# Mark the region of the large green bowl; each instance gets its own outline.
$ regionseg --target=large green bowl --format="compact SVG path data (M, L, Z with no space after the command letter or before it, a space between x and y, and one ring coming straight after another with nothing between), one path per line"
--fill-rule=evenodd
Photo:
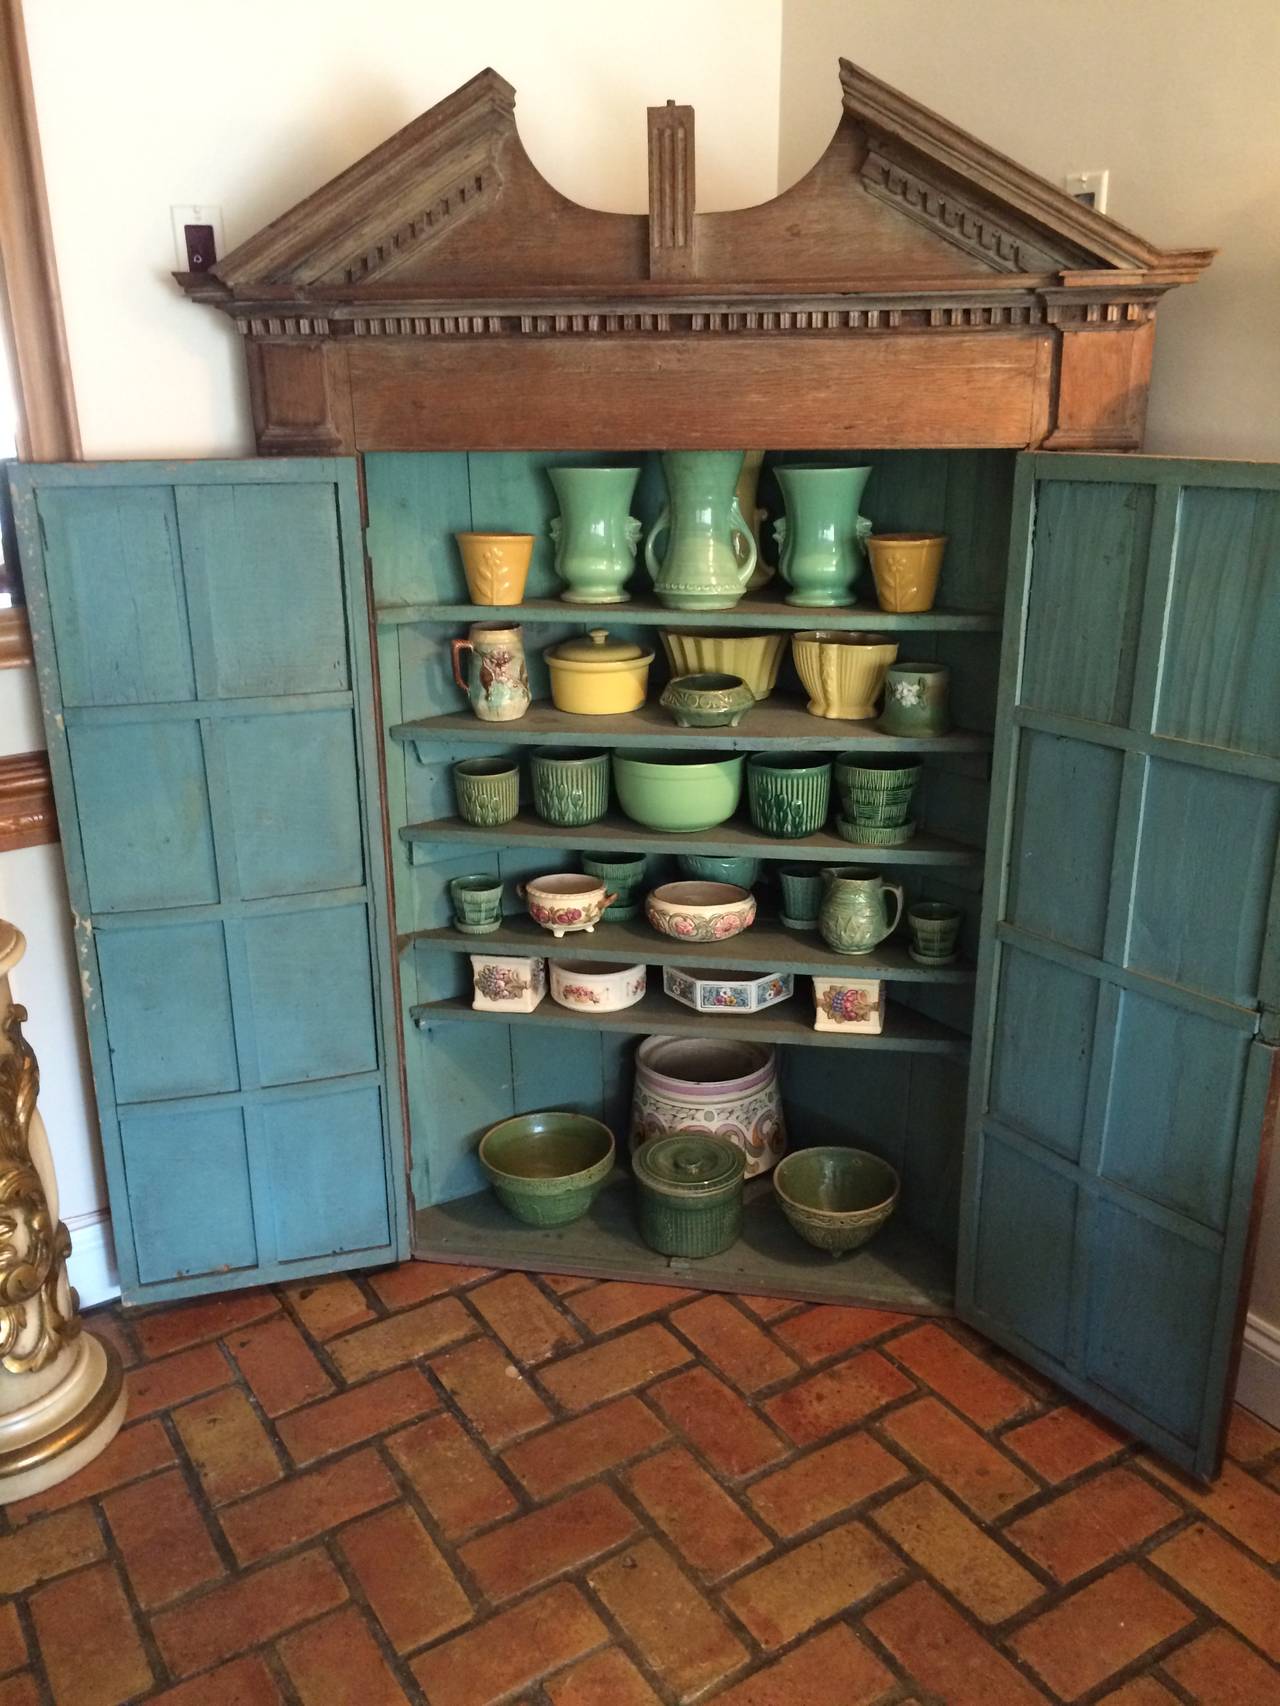
M518 1219L538 1227L562 1226L583 1216L614 1165L615 1141L610 1129L594 1119L573 1113L552 1111L515 1116L492 1127L481 1138L478 1159L503 1205Z
M898 1174L888 1163L867 1152L837 1145L795 1150L775 1165L772 1182L780 1207L795 1231L808 1243L836 1257L864 1245L894 1212L899 1190Z
M744 758L741 754L676 753L646 750L635 753L613 752L614 779L619 803L627 818L652 830L675 833L708 830L726 821L737 809L742 791Z

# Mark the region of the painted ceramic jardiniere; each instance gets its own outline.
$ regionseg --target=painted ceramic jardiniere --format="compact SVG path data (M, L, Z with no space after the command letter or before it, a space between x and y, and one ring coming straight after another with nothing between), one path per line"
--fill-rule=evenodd
M639 1224L644 1243L665 1256L699 1259L721 1253L734 1243L741 1233L745 1168L743 1152L734 1144L717 1136L696 1132L680 1132L643 1145L633 1156Z
M846 606L853 602L853 589L863 566L864 540L871 530L871 523L859 515L859 506L871 469L866 467L779 466L775 471L787 513L773 525L779 549L779 572L790 588L787 604L812 607Z
M745 1152L748 1178L768 1170L786 1150L786 1130L778 1082L776 1049L767 1045L714 1038L648 1036L637 1049L631 1135L633 1152L646 1142L671 1133L701 1131L731 1141Z
M530 534L460 532L455 535L462 561L469 597L473 604L497 606L517 605L522 602L535 538Z
M565 586L559 597L568 603L615 604L630 601L625 587L633 571L642 524L630 515L630 504L641 470L633 467L554 467L547 470L561 511L549 524L555 548L555 569Z
M638 752L614 751L613 771L620 806L627 817L647 828L665 832L691 832L713 828L732 816L740 801L744 761L742 754L709 755L699 752L684 754L645 750Z
M958 907L943 902L917 901L908 908L907 921L911 940L909 950L912 959L927 965L944 965L952 963L956 957L956 946L963 915Z
M501 880L487 874L461 876L450 880L449 889L454 918L454 928L467 935L488 934L498 929L502 920L502 898L503 886Z
M644 998L647 980L647 967L642 964L622 966L596 961L553 961L550 968L550 990L553 1001L571 1010L586 1013L603 1013L625 1010Z
M548 1227L567 1224L583 1216L614 1166L615 1147L612 1133L602 1123L581 1114L556 1111L519 1115L488 1129L480 1141L477 1158L503 1205L517 1218L533 1226Z
M674 999L696 1011L715 1013L723 1012L748 1013L763 1010L791 996L794 985L794 974L769 972L752 976L735 976L704 969L689 971L669 965L663 968L663 990Z
M705 451L665 451L661 458L667 490L667 502L645 538L645 558L658 600L671 609L710 610L730 608L739 602L757 564L757 541L740 509L735 488L745 459L742 452ZM659 556L656 542L666 535L665 551Z
M606 715L627 714L645 703L649 667L655 655L633 642L611 638L607 629L592 629L588 635L560 641L543 652L549 668L552 699L557 709L576 715Z
M581 827L591 824L606 814L609 797L609 755L606 751L566 748L536 749L531 756L530 773L534 811L539 818L559 827Z
M896 1206L899 1189L898 1173L887 1163L866 1151L840 1146L804 1148L785 1158L774 1172L773 1187L780 1207L795 1231L808 1243L836 1257L863 1246L887 1221Z
M757 701L766 700L774 689L787 642L786 632L762 634L722 634L673 629L659 632L672 676L714 672L738 676L746 682Z
M605 910L615 897L607 892L604 883L588 875L577 873L555 873L517 884L517 892L525 899L529 915L558 939L568 933L593 931L602 918Z
M807 711L816 716L849 720L873 719L888 669L897 657L898 645L872 634L810 631L795 635L792 646L797 672L809 696Z
M646 899L646 917L653 928L662 934L686 942L718 942L739 934L754 922L757 908L755 897L747 890L728 883L697 881L683 881L664 885L652 891Z
M946 665L925 661L895 662L888 671L885 682L884 705L880 721L883 732L897 736L937 736L946 734L951 726L948 707L950 671Z
M819 1031L882 1034L884 1019L883 981L822 975L812 979L815 1008L814 1028Z
M602 880L616 898L607 908L603 918L608 922L624 922L635 918L639 913L646 877L648 861L646 855L623 853L583 854L582 861L584 872Z
M805 864L779 867L778 876L782 891L782 908L781 921L788 929L817 930L823 889L822 870Z
M709 672L674 677L661 693L660 703L680 726L694 727L737 726L755 703L755 696L742 678L726 673Z
M501 825L515 818L519 808L519 768L513 760L499 758L477 758L455 762L452 772L458 815L466 822L485 827Z
M828 813L832 768L830 761L815 761L805 756L757 754L751 756L747 769L749 809L752 823L763 833L778 838L797 838L814 833L824 826Z
M453 639L451 647L453 673L456 683L468 696L472 709L480 720L499 722L515 720L524 715L531 701L522 631L519 626L493 623L472 624L467 637ZM464 681L460 666L461 653L469 650L468 678Z
M484 1011L527 1013L534 1011L544 998L547 986L546 960L539 958L505 956L471 955L473 979L473 1009Z
M867 541L878 601L882 609L893 612L916 613L931 610L935 601L938 581L947 539L946 534L873 534Z
M745 889L752 889L758 880L760 872L760 860L754 856L726 855L681 854L676 861L682 874L692 879L732 884Z
M901 916L904 900L902 886L886 883L876 871L861 866L825 868L823 898L819 916L819 930L824 941L836 952L851 955L869 954L895 930ZM889 915L887 896L894 897L895 904L892 919Z

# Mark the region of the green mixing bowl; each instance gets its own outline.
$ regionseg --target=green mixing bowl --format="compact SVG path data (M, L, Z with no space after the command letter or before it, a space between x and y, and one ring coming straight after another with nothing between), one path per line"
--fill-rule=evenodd
M615 1143L612 1132L602 1123L580 1114L552 1111L514 1116L492 1127L481 1138L478 1159L503 1205L518 1219L538 1227L562 1226L583 1216L614 1165Z
M708 830L726 821L737 810L742 790L744 759L741 754L684 754L646 750L634 753L613 752L614 777L618 800L626 817L652 830L675 833Z
M776 1164L772 1183L780 1206L795 1231L807 1242L835 1257L863 1246L894 1212L899 1190L899 1176L889 1164L868 1152L842 1146L824 1146L793 1151Z

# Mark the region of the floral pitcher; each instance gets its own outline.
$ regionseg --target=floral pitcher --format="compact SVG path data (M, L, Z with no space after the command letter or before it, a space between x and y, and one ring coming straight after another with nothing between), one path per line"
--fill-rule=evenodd
M515 720L524 715L530 703L530 692L521 626L490 623L472 624L468 637L453 639L451 649L453 673L457 685L467 694L474 713L482 720L500 722ZM464 681L460 667L460 655L465 650L470 651L468 679Z
M661 456L669 499L645 540L645 558L659 601L669 608L692 611L726 609L738 604L756 567L758 554L755 538L739 505L736 487L744 463L744 452L668 451ZM663 532L669 533L665 557L660 561L654 546Z
M819 930L823 940L836 952L851 955L870 954L897 926L902 914L904 896L902 886L885 883L877 873L867 867L847 866L823 869L824 889L819 915ZM891 920L888 915L887 895L895 896L896 906Z

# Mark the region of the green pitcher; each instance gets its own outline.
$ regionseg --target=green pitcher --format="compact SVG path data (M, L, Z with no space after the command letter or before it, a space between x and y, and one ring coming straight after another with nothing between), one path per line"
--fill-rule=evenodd
M634 561L642 524L630 515L630 505L640 473L639 467L551 467L547 472L557 497L560 513L550 521L550 532L556 548L555 569L565 586L559 596L563 601L590 604L612 604L630 601L625 586L634 570Z
M757 564L756 540L739 506L736 490L745 452L667 451L661 457L669 500L645 538L645 558L659 601L669 608L690 611L728 609L739 602ZM665 556L660 562L654 545L663 532L669 533Z
M878 873L863 865L823 869L824 888L818 923L821 937L835 952L851 955L867 955L896 928L902 913L904 898L902 886L885 883ZM886 898L890 894L896 898L896 907L891 921Z
M867 467L780 466L775 470L786 508L786 516L774 523L774 534L779 546L779 572L791 588L785 602L797 606L830 607L852 604L853 590L863 565L866 539L873 524L859 514L860 501L872 469Z

